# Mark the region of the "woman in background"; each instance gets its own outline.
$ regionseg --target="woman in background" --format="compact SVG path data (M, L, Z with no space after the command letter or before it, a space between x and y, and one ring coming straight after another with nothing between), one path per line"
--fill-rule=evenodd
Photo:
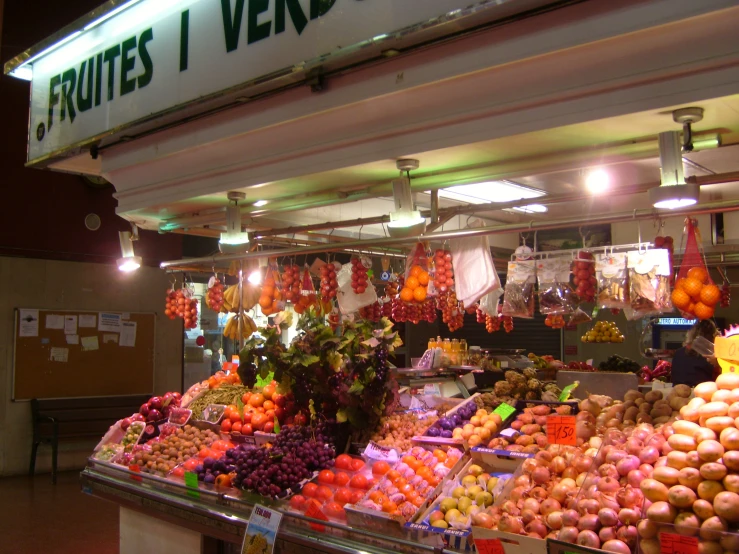
M693 387L700 383L714 380L714 372L716 367L715 358L708 360L690 348L696 337L702 337L712 342L719 333L715 324L712 320L700 320L687 332L683 347L677 350L672 360L672 367L671 372L673 385L684 384Z

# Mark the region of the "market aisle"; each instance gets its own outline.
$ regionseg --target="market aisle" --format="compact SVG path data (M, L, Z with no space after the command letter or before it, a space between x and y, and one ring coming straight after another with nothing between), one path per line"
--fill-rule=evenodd
M52 485L49 473L38 475L33 478L25 476L0 479L0 534L3 545L0 549L4 554L28 554L38 552L53 554L118 554L118 506L82 493L79 484L79 471L59 473L57 486Z

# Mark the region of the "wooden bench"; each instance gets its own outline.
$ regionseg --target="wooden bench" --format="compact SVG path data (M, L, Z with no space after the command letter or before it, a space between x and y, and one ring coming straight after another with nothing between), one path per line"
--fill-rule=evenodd
M49 443L52 448L52 482L56 484L58 444L60 440L69 440L100 439L114 422L138 412L141 405L147 401L152 395L133 395L129 396L58 399L31 399L33 430L33 444L30 463L30 475L34 475L36 458L38 447L41 443Z

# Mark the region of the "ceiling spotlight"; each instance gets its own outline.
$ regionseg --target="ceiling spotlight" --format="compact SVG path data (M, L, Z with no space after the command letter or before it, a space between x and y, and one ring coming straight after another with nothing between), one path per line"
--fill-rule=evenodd
M138 231L135 225L133 227L133 233L128 231L123 231L119 232L119 239L122 257L117 260L117 264L120 271L127 272L131 272L136 270L142 266L142 258L134 253L133 241L138 239Z
M255 207L261 207L269 203L268 202L267 200L259 200L253 203L254 208Z
M519 207L511 208L511 211L514 211L522 213L546 213L548 210L547 206L539 204L532 204L528 205Z
M238 253L245 252L249 243L249 237L248 233L242 231L240 210L238 206L238 200L245 198L245 194L240 192L228 192L227 198L234 203L226 208L226 220L227 218L226 232L222 233L219 242L219 248L222 253Z
M398 160L396 164L401 173L401 178L392 181L393 191L393 196L395 204L395 211L390 213L390 221L388 224L388 232L393 237L406 237L425 232L426 220L414 206L410 181L410 169L414 169L418 168L419 164L417 160ZM407 176L402 176L405 170Z
M254 285L260 285L262 282L262 273L260 268L258 268L251 272L247 278L248 282L249 282Z
M659 133L659 146L661 169L661 185L649 190L650 201L655 208L662 209L675 209L696 204L699 198L700 187L695 183L685 183L680 138L678 131Z
M594 194L602 194L609 188L610 182L609 174L604 169L596 169L589 172L585 179L585 184L589 193Z

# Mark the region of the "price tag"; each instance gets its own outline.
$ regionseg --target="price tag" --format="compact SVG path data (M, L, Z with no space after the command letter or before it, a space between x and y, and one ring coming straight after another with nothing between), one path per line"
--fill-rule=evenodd
M311 499L308 503L308 507L305 513L306 516L315 519L323 521L329 521L328 517L324 514L320 508L320 505L316 501ZM321 532L325 532L325 526L318 524L310 523L311 528L317 531Z
M555 444L576 446L576 435L575 431L576 425L576 416L548 415L546 424L547 430L547 441L551 444Z
M129 470L134 473L141 473L141 467L136 464L132 464L130 465L129 466ZM132 480L140 482L143 480L140 476L132 475L131 478Z
M498 539L490 539L474 538L474 543L477 550L478 554L505 554L505 551L501 541Z
M433 383L429 384L425 384L424 389L423 396L441 396L440 388L438 383Z
M579 381L575 381L575 382L563 388L562 392L559 397L559 402L564 402L568 400L571 394L579 385Z
M698 538L696 537L683 536L678 534L668 533L660 533L660 546L661 554L698 554Z
M248 552L260 552L266 554L272 554L276 537L281 520L283 514L260 505L255 505L247 525L241 550L241 554L245 554Z
M371 440L363 452L365 456L371 459L380 461L397 462L399 458L397 451L391 448L381 446Z
M185 484L188 490L188 496L198 499L200 496L198 490L198 481L197 474L193 472L186 471L184 475Z
M498 414L501 418L504 421L513 414L517 410L511 406L506 403L501 403L494 411L493 413Z

